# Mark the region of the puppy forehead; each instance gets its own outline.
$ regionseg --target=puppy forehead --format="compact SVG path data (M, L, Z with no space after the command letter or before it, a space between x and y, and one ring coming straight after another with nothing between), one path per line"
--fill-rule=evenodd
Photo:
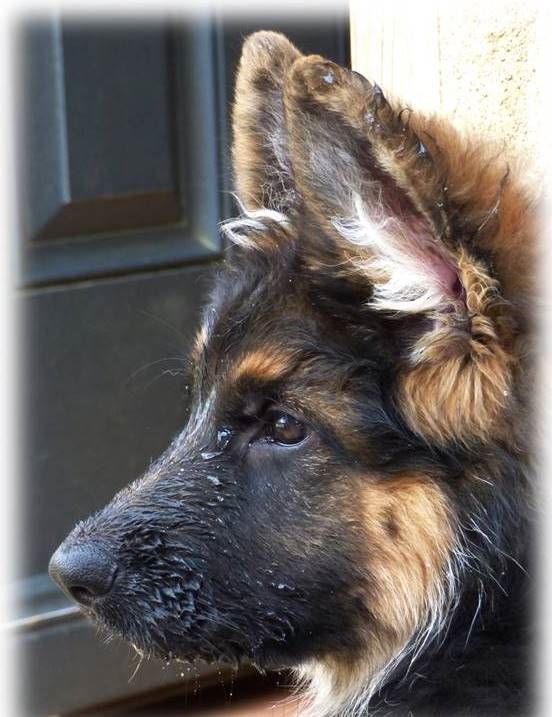
M274 252L258 251L254 253L236 248L227 258L214 283L209 302L204 310L201 329L197 338L208 355L242 353L244 348L269 343L274 335L282 339L289 333L293 334L296 327L303 329L311 317L305 316L305 282L293 263L294 252L282 246L282 251Z
M273 383L283 378L291 372L314 329L312 318L308 318L298 308L298 303L290 290L281 298L282 288L286 282L275 282L261 279L253 285L238 277L236 281L242 283L242 287L230 286L216 287L215 299L205 311L202 324L197 333L192 357L197 379L201 381L204 395L206 387L216 385L218 394L223 387L242 386L249 378L256 384Z
M284 249L276 262L257 264L257 255L241 250L234 254L233 261L220 273L198 334L193 358L203 386L202 394L207 395L210 387L217 386L217 396L228 395L224 389L251 387L277 389L280 397L300 402L306 392L320 393L320 404L326 404L325 395L329 387L342 393L343 379L356 365L352 351L343 347L343 326L319 299L320 288L311 286L312 276L304 267L301 255L297 249L291 254ZM315 402L313 393L309 393L311 402Z

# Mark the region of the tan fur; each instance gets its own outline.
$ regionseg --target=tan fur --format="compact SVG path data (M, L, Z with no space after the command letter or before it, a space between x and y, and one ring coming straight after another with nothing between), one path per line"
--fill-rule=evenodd
M371 599L371 607L381 626L395 632L400 624L405 633L397 636L401 642L427 617L428 604L440 589L443 572L453 544L454 527L451 522L451 511L442 490L430 480L420 476L408 476L402 475L393 480L367 480L361 498L365 513L365 521L369 551L369 569L376 584Z
M416 344L410 358L410 365L405 368L398 387L398 399L404 414L413 429L422 434L442 442L452 439L468 441L472 437L484 438L512 438L508 409L515 407L514 379L517 360L514 352L515 326L512 321L511 308L500 296L496 281L490 278L478 264L461 250L459 260L460 273L466 296L467 314L459 316L440 317L434 330L423 335Z
M328 655L302 666L297 674L307 685L305 706L300 717L316 717L339 714L344 705L356 704L360 715L361 705L368 702L372 690L377 688L379 678L392 665L395 658L412 642L413 637L428 624L439 619L440 610L446 611L453 586L449 584L456 530L451 507L441 489L426 476L403 474L392 480L363 475L359 477L359 509L363 517L367 549L366 562L367 582L364 587L359 586L359 598L365 601L375 619L365 630L365 649L358 655ZM372 686L367 694L358 694L358 684Z
M430 292L427 303L419 302L420 321L397 357L396 403L411 429L433 443L497 441L522 450L520 413L526 410L527 397L522 382L530 349L528 334L535 297L535 266L537 259L535 198L525 187L516 165L509 166L497 149L463 137L443 119L419 115L386 98L370 81L317 55L304 56L283 37L274 33L257 33L247 40L238 77L234 115L234 165L239 191L247 205L285 211L293 228L306 215L328 240L304 249L307 267L347 280L374 310L383 285L398 286L395 260L404 242L420 240L421 252L441 291ZM311 702L305 713L314 717L341 714L366 714L373 687L402 651L415 648L417 637L452 609L455 575L455 551L462 534L446 495L432 479L420 474L381 480L373 476L359 476L358 500L366 554L354 557L366 568L366 578L358 593L376 619L365 627L366 648L358 655L330 654L300 667L299 674L308 684ZM345 446L363 439L353 431L355 410L338 386L327 389L343 396L331 418ZM355 196L360 198L372 232L380 230L384 242L394 238L393 250L375 257L377 242L362 242L361 229L355 235ZM389 324L398 315L421 284L404 282L403 303L387 304ZM412 264L401 262L402 277L415 274ZM315 393L308 397L312 408L320 411ZM448 272L459 281L447 282ZM417 261L416 252L403 253ZM259 358L259 374L265 365Z
M285 88L285 102L290 121L290 145L294 150L293 163L296 170L296 181L305 188L304 197L318 215L326 217L330 209L326 197L320 198L312 190L308 158L309 148L305 145L300 128L305 119L305 111L302 105L306 96L338 118L357 141L369 139L376 160L408 195L419 212L428 219L442 240L451 245L445 208L447 204L461 206L463 216L470 229L477 230L477 243L492 253L506 298L531 299L534 293L536 240L535 193L519 179L523 169L518 163L510 165L501 148L471 140L462 135L444 119L422 115L406 110L403 116L400 103L391 104L373 93L374 88L367 80L316 55L297 59L290 70ZM431 160L426 153L420 153L421 142L431 151ZM335 79L330 85L322 79L329 74Z
M462 213L470 222L473 227L482 227L477 234L477 245L491 252L497 273L500 278L501 292L506 299L515 301L514 307L529 309L528 303L535 298L535 268L539 245L537 241L538 201L536 190L523 181L523 166L518 162L510 162L502 147L483 143L462 135L444 119L413 114L410 124L419 134L432 137L432 145L428 139L428 146L435 148L442 164L442 174L447 177L447 189L449 200L462 206Z
M244 356L232 370L232 378L235 382L246 378L250 378L261 381L267 382L278 379L286 374L292 366L291 357L281 349L281 347L274 346L261 348L251 352Z
M525 244L536 245L528 233L534 231L526 218L532 200L492 151L466 141L445 122L432 118L416 117L403 121L399 112L363 78L317 56L299 56L288 69L283 86L289 148L294 180L306 205L330 233L336 233L331 221L350 201L351 187L363 188L363 199L377 193L377 178L365 177L362 165L341 157L340 143L349 142L353 148L367 141L377 164L402 188L442 244L434 248L457 269L465 294L465 305L454 299L443 302L443 314L433 316L437 327L420 337L406 363L398 389L398 399L413 429L435 440L505 437L510 431L508 411L515 411L513 385L520 344L514 338L526 318L526 306L533 292L534 255ZM341 241L344 271L358 274L364 272L375 286L382 282L381 264L371 264L363 248ZM450 233L456 207L462 207L463 230L490 253L499 278L491 277L478 260L458 242L462 237ZM341 186L323 186L324 170L313 165L313 152L326 157L338 168ZM318 113L325 112L336 127L325 128Z

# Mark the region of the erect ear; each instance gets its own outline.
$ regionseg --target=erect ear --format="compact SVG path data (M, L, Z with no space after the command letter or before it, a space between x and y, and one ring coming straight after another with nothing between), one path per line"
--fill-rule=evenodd
M296 190L302 198L304 209L323 226L342 255L341 270L366 278L368 302L391 315L421 313L429 318L416 343L402 360L397 389L399 402L412 428L438 441L482 439L507 433L507 410L511 403L513 329L510 314L487 267L472 255L470 227L457 222L456 212L469 201L466 185L451 187L446 161L430 133L416 132L405 113L392 108L377 85L318 56L302 56L288 69L284 84L284 103L288 153ZM492 218L494 200L488 200L485 216ZM465 229L470 240L460 236Z
M261 31L250 35L244 43L236 81L233 115L233 139L232 154L235 184L238 196L246 211L265 209L286 214L296 202L296 190L289 163L283 101L283 91L284 79L290 67L302 55L284 35L273 32Z
M371 84L361 76L315 55L297 59L288 74L284 89L289 152L297 189L311 213L325 225L326 230L348 240L339 244L352 261L373 283L373 305L386 310L406 312L448 311L462 300L457 261L450 241L441 173L433 161L427 146L390 106L379 87Z

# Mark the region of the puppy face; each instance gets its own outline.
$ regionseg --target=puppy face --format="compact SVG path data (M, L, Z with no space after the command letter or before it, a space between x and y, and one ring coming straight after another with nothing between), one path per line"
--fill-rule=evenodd
M442 630L465 592L504 569L504 555L519 555L525 520L511 508L525 503L521 465L525 451L527 309L532 293L529 268L530 203L500 162L490 162L445 126L391 106L376 85L317 56L304 57L281 35L260 32L246 41L238 76L234 114L234 166L244 216L225 224L233 244L213 289L193 353L193 406L187 426L145 476L117 495L104 510L78 525L54 557L53 575L103 625L144 651L183 659L252 660L263 666L301 666L314 682L329 679L335 701L348 699L355 685L372 683L403 654L419 651ZM68 578L62 560L92 544L110 576L100 590L90 590L83 572Z
M143 478L118 495L105 509L78 526L68 540L70 546L96 542L118 568L111 591L86 605L101 624L133 642L142 651L188 659L252 660L264 666L291 666L319 654L365 650L368 631L395 630L396 613L402 609L382 597L377 571L385 581L404 558L415 521L393 497L401 480L393 474L401 469L413 510L448 520L444 500L429 486L423 492L424 476L410 475L407 454L424 461L424 449L389 416L382 388L392 351L376 319L358 337L348 317L347 297L339 296L318 301L292 235L275 226L262 235L290 242L287 252L266 262L242 261L242 251L235 251L218 280L195 347L193 406L188 426ZM446 547L440 537L438 549L430 545L416 576L423 581L446 560ZM427 526L416 532L419 539L428 540ZM342 316L331 316L329 301Z

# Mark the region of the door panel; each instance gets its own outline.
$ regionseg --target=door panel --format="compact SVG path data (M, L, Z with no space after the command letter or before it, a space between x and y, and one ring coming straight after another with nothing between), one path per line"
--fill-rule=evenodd
M173 39L166 26L138 25L132 28L113 24L97 25L53 23L43 43L50 60L46 68L31 66L39 71L34 84L40 80L52 90L44 100L53 105L56 124L42 127L45 138L53 132L59 140L57 201L35 221L30 233L34 240L60 238L93 233L178 222L181 218L174 115Z
M44 285L65 281L182 264L216 256L221 251L216 226L221 212L218 191L220 146L216 138L215 35L211 22L203 21L179 26L160 23L138 24L76 24L54 20L46 24L32 24L22 32L22 108L21 195L23 240L21 244L22 281L27 285Z

